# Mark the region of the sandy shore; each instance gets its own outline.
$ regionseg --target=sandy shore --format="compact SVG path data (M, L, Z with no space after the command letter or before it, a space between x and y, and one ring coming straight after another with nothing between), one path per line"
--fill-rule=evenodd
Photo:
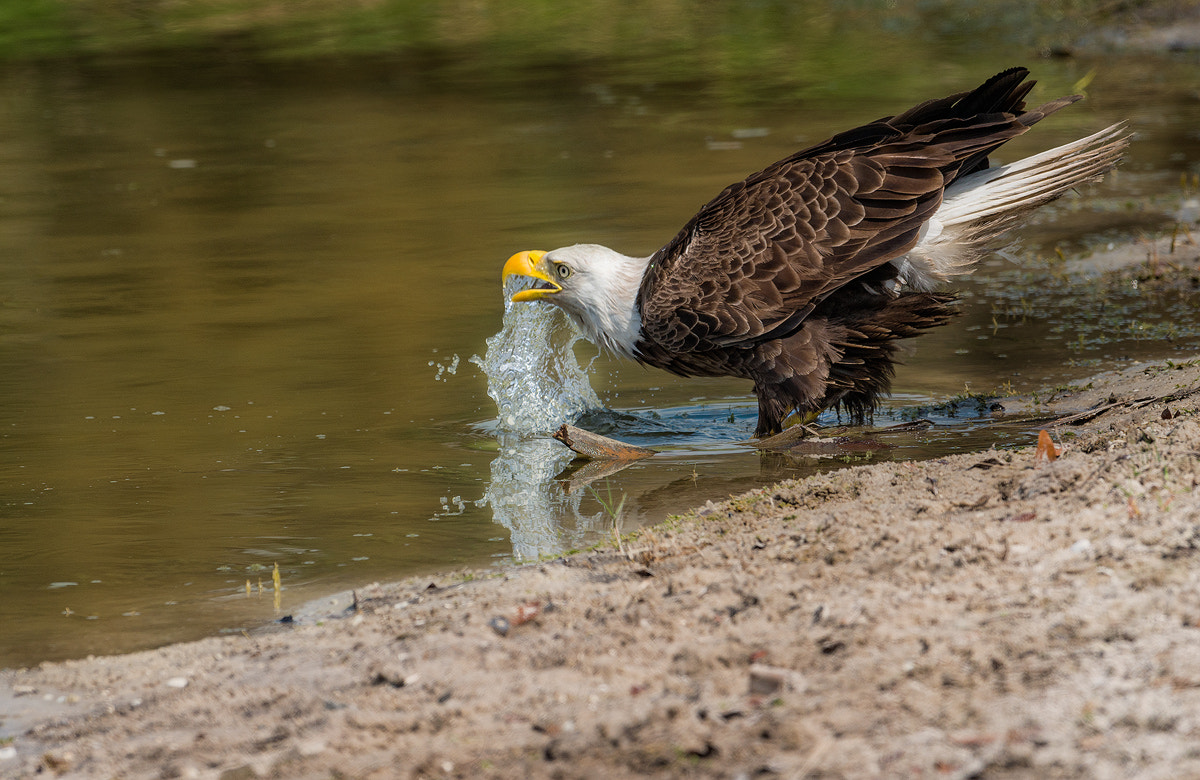
M217 638L140 653L0 672L0 712L13 739L0 747L0 775L7 777L597 777L602 776L803 777L1200 777L1200 416L1200 361L1131 367L1039 404L1041 411L1103 409L1087 419L1050 427L1066 451L1051 463L1028 449L979 452L932 461L855 467L753 492L639 533L616 549L471 578L458 575L366 588L350 616L257 636Z

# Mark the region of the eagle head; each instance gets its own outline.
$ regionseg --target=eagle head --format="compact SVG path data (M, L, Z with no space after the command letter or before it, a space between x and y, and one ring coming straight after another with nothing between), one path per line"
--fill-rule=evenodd
M525 251L512 255L505 264L502 274L505 283L511 275L534 279L534 286L513 294L511 300L515 302L545 301L561 307L578 326L588 340L615 353L628 357L636 357L636 345L641 329L637 297L649 258L631 258L599 245L581 244L549 251Z

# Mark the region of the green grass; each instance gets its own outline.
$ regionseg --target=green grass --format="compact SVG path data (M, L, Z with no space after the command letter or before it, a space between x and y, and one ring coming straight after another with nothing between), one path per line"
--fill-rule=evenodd
M35 57L56 54L73 49L78 43L67 5L57 0L10 0L0 5L0 58Z

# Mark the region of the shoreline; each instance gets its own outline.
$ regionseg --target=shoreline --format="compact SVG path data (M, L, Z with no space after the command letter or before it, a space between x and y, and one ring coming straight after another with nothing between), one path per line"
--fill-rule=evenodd
M1036 404L1039 411L1093 408L1094 416L1051 429L1066 451L1053 463L1036 457L1034 448L982 451L923 462L885 462L844 469L756 490L638 531L614 549L472 576L461 572L360 589L353 616L259 634L213 638L143 652L0 671L0 726L15 738L0 745L0 777L243 777L710 776L753 775L866 777L891 774L948 777L1031 772L1057 777L1200 774L1200 572L1190 563L1200 552L1200 358L1125 368Z

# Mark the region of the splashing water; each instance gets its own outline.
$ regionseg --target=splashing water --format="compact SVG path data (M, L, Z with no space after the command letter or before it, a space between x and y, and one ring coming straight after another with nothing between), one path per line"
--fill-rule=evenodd
M524 434L551 432L564 423L572 423L586 411L601 408L600 400L591 387L585 369L581 367L572 347L582 336L557 306L540 303L513 303L510 299L514 290L506 288L502 331L487 340L485 357L474 356L470 359L482 368L488 379L488 392L498 406L500 429Z

